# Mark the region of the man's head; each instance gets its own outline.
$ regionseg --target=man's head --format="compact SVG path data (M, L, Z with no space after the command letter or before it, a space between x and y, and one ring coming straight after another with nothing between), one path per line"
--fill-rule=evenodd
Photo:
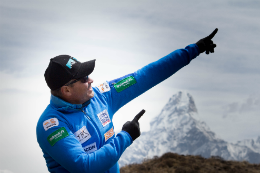
M68 55L60 55L51 59L49 65L46 70L44 75L47 84L53 93L57 93L56 95L69 102L75 104L81 104L93 97L94 95L91 85L93 80L87 77L93 72L95 65L95 60L88 61L83 63L81 63L76 59Z

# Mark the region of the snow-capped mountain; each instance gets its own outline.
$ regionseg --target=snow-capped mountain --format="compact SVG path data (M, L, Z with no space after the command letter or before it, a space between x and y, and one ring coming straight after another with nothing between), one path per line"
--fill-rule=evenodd
M249 148L253 151L257 153L260 153L260 135L258 138L254 139L247 139L242 141L238 141L236 144L241 146L245 146Z
M151 121L150 126L150 131L141 134L139 138L135 140L133 144L125 150L119 161L120 166L132 163L139 163L146 158L151 158L154 156L160 156L167 152L172 152L187 155L200 155L206 158L213 156L219 156L226 160L237 160L239 161L246 160L252 163L260 163L260 136L258 139L254 140L241 141L236 144L229 143L217 137L204 122L200 121L196 106L192 97L189 93L179 92L172 96L162 110L160 114Z

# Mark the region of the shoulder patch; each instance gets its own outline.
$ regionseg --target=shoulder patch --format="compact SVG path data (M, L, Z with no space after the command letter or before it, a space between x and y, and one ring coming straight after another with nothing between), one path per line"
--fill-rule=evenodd
M43 122L43 126L45 130L46 131L51 128L55 126L58 126L59 124L59 122L57 118L53 118L49 119Z
M88 154L93 152L97 150L96 143L97 142L95 142L91 144L86 146L83 148L86 153L88 153Z
M47 137L47 139L51 146L54 146L55 143L64 138L68 136L69 136L69 135L65 127L62 127L52 133Z
M115 88L117 92L120 92L133 85L137 83L134 77L132 76L128 76L130 77L127 77L121 80L114 84L114 88Z
M114 131L112 126L112 128L104 134L105 140L105 142L114 135Z
M103 83L97 86L100 92L102 93L110 91L110 87L108 83L106 82Z
M108 110L105 110L103 111L98 114L97 115L103 126L104 127L111 122L109 115L107 111Z
M91 136L86 127L87 126L83 126L83 127L74 133L75 136L81 144L85 142L89 139L91 138Z

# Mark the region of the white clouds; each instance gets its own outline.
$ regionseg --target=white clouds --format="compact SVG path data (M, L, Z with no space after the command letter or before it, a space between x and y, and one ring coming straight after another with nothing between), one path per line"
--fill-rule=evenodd
M255 94L248 97L243 94L242 93L240 98L236 95L235 97L227 98L223 97L222 100L225 100L226 104L222 104L223 106L218 110L212 107L211 110L216 110L213 112L218 114L218 118L217 116L212 117L208 117L210 123L208 123L212 129L224 139L231 142L235 143L239 140L246 139L251 139L259 136L259 132L260 128L259 126L260 120L259 114L260 110L259 106L260 100L259 94ZM234 100L240 100L235 102Z
M223 107L224 110L223 117L224 118L234 115L232 116L238 116L240 113L240 115L250 117L250 115L255 115L259 116L260 112L260 97L254 96L250 96L250 97L242 102L243 103L235 102L231 103Z
M49 102L49 92L41 93L34 91L35 90L29 91L29 87L28 90L18 90L10 89L9 91L1 90L1 97L0 106L1 104L0 115L1 122L0 131L1 138L0 157L0 169L9 169L15 172L24 172L28 173L41 172L47 172L44 159L43 160L41 149L40 149L36 140L36 125L39 117Z
M8 170L0 170L0 173L14 173Z
M6 90L13 90L29 92L41 92L41 90L46 90L47 86L44 79L44 76L32 76L28 77L16 76L15 75L3 72L0 72L0 78L2 82L1 83L0 88L0 92L2 92Z

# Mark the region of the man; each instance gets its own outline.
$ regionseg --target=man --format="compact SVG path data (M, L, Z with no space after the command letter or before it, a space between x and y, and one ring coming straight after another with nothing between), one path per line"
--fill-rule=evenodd
M119 172L119 166L117 162L127 147L131 145L134 140L140 136L140 130L138 120L140 116L134 120L124 124L122 131L115 136L112 122L113 116L117 110L130 101L172 75L180 69L190 63L190 61L204 51L208 54L213 53L216 46L211 40L217 32L216 28L209 36L200 40L195 44L188 45L185 49L180 49L175 51L153 63L149 64L135 72L92 88L93 80L88 76L93 72L95 64L95 60L80 63L76 58L66 55L61 55L51 59L48 67L45 72L45 79L47 84L51 90L51 99L50 103L39 119L36 130L38 142L43 152L47 165L49 171L57 173L72 172L78 173L82 172L111 173Z

